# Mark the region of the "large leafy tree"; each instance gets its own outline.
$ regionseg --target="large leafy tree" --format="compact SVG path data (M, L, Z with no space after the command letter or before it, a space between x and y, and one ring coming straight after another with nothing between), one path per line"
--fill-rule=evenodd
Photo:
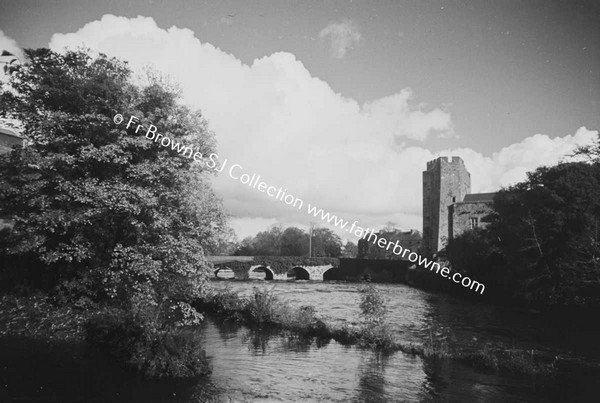
M252 242L252 249L253 255L260 256L260 255L267 256L281 256L281 243L283 231L281 225L273 225L269 230L258 233L254 238Z
M301 229L296 227L287 227L283 232L282 237L281 256L307 256L309 249L309 238L307 233Z
M72 51L62 54L45 49L26 51L28 63L9 67L9 76L0 93L0 117L17 123L27 145L0 158L0 214L14 218L14 229L2 233L4 277L11 276L12 281L35 280L35 284L47 287L59 285L70 294L96 299L138 296L153 299L190 297L201 290L207 267L203 251L218 244L227 225L220 201L209 186L203 165L147 139L141 129L136 135L134 126L126 131L125 124L130 115L138 116L145 127L154 124L162 134L196 149L206 156L214 150L214 139L200 113L190 110L179 102L179 91L151 73L141 82L133 83L131 72L125 63L102 55L93 56L87 51ZM126 118L124 124L116 125L112 117L119 112Z
M341 254L342 242L340 237L331 230L326 228L317 228L313 230L312 251L312 256L317 257L339 257Z
M566 304L591 302L587 290L599 290L600 280L600 163L566 163L551 167L542 167L528 175L528 180L500 192L495 199L494 207L498 217L489 229L500 241L500 245L510 262L519 281L519 290L529 297L542 302Z
M494 212L490 217L490 224L486 230L468 231L455 238L449 245L447 251L454 269L464 272L487 284L490 291L495 290L498 296L511 294L539 305L595 305L600 303L600 163L571 162L549 167L541 167L528 174L527 180L498 192L494 201Z

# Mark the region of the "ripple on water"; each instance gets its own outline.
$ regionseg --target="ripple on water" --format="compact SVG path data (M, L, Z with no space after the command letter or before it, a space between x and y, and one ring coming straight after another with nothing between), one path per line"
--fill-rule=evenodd
M240 392L247 398L263 397L286 401L313 400L334 401L378 401L419 400L424 396L421 385L427 381L420 359L406 356L401 353L386 357L352 347L344 347L335 342L331 342L319 348L314 342L305 342L273 334L261 334L240 326L239 336L234 343L224 344L220 341L218 327L209 321L203 331L207 353L212 360L213 370L211 381L221 388L234 390Z
M280 363L289 360L296 369L292 378L298 376L300 386L288 385L293 392L278 391L273 393L290 398L318 381L305 374L316 370L320 377L326 377L330 389L342 391L343 399L317 389L313 398L324 395L323 400L366 399L365 396L385 396L393 401L429 399L441 395L445 397L454 396L456 401L506 401L506 396L511 396L510 401L540 401L534 383L475 371L458 363L446 364L440 368L425 367L419 359L417 364L401 354L386 358L383 364L354 349L347 349L333 342L320 349L283 343L282 339L256 340L251 337L247 341L255 350L253 354L260 357L260 368L266 367L265 380L277 367L289 380L291 367ZM600 363L599 331L583 335L569 329L556 329L534 314L503 307L496 307L473 300L465 300L442 294L431 293L400 284L375 284L387 295L388 320L393 326L399 341L421 343L431 340L435 343L446 344L451 351L478 351L484 348L501 349L533 350ZM214 282L217 287L229 287L243 295L251 295L253 287L270 289L281 299L295 306L314 305L317 314L327 322L335 324L353 323L359 320L359 301L358 284L335 282L239 282ZM561 393L578 393L579 387L592 388L586 377L580 376L584 380L576 387L561 383ZM559 393L541 400L562 399ZM289 350L300 355L291 359ZM233 361L240 363L241 358L237 356Z

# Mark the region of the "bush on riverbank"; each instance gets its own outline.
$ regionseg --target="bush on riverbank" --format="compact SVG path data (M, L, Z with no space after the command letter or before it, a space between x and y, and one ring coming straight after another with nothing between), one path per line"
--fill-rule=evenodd
M358 330L358 344L381 350L391 350L396 343L392 326L387 322L386 317L387 310L386 305L386 299L382 291L376 287L371 283L366 283L359 287L361 316L363 320Z
M282 301L269 290L261 290L254 288L252 297L241 297L236 293L230 290L208 293L202 298L196 300L193 305L198 311L206 311L212 313L225 320L231 320L251 326L268 326L292 331L301 335L320 336L328 334L326 325L316 317L314 307L310 306L303 306L299 308L295 308Z
M22 340L40 341L47 345L51 343L81 343L85 341L89 349L105 353L112 361L140 372L150 378L189 378L209 372L209 366L201 346L197 325L201 317L188 305L184 303L165 304L161 309L150 305L144 310L138 310L110 307L102 309L75 308L70 305L57 304L56 299L45 294L38 293L29 295L5 295L0 298L0 337L17 337Z
M115 308L108 308L91 317L86 324L86 336L89 346L106 354L122 365L134 368L141 373L150 378L192 378L210 372L209 366L204 351L201 347L201 343L198 329L193 326L170 324L165 318L161 318L164 314L160 307L150 307L138 312L131 310ZM169 309L171 311L181 308Z

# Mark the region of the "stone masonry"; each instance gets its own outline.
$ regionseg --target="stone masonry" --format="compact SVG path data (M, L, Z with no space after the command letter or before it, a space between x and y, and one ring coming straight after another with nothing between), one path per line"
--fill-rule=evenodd
M429 257L444 249L449 240L467 230L487 225L484 219L492 210L494 193L471 194L471 175L467 170L463 160L459 156L440 157L427 163L427 168L423 173L423 254Z

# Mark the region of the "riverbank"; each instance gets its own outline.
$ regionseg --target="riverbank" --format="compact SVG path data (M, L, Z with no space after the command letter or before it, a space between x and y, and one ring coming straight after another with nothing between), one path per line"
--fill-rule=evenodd
M547 384L564 377L575 367L576 374L586 370L598 373L598 365L584 368L582 363L560 355L556 355L544 349L506 348L490 346L478 349L460 349L448 342L445 337L432 332L420 342L400 340L398 336L403 336L389 322L369 323L358 320L345 323L333 322L328 318L323 318L309 305L293 306L282 300L271 292L257 289L250 295L241 295L231 290L215 290L193 304L196 309L219 323L237 323L261 331L273 332L320 345L333 341L345 346L352 346L382 352L385 356L397 352L421 359L428 365L443 365L447 363L460 363L476 370L516 378L525 376L535 384L542 383ZM68 343L84 347L75 349L80 352L87 344L85 327L88 320L98 314L99 310L54 305L48 297L40 294L26 297L6 296L0 299L0 338L26 340L64 347Z
M313 307L307 306L296 308L282 302L269 291L257 290L252 298L244 298L231 291L210 293L205 299L196 301L193 306L201 312L205 312L219 320L241 323L250 327L265 327L295 334L299 337L321 340L334 340L343 345L354 345L388 353L398 351L428 360L457 360L479 369L491 370L518 375L541 376L553 376L559 368L559 360L526 351L507 351L487 349L479 352L468 353L453 351L442 341L436 341L434 337L421 344L400 342L394 336L388 324L352 325L337 326L326 323L316 315ZM79 309L67 306L58 306L52 303L47 296L40 294L26 297L5 296L0 299L0 337L17 337L50 343L76 342L83 343L86 339L85 327L89 320L99 313L98 309Z
M256 289L251 297L241 297L230 289L208 295L203 299L195 301L193 305L200 311L209 313L223 321L231 321L251 327L264 327L293 333L301 337L323 341L334 340L343 345L365 347L386 353L399 351L432 362L452 360L466 364L476 369L491 371L516 376L527 376L547 379L557 375L561 365L559 357L533 351L493 349L488 348L475 352L465 352L452 349L443 340L437 341L433 335L423 343L405 343L396 338L389 323L383 322L367 322L357 325L348 325L336 326L326 323L316 315L313 307L305 306L295 309L280 300L269 291Z

